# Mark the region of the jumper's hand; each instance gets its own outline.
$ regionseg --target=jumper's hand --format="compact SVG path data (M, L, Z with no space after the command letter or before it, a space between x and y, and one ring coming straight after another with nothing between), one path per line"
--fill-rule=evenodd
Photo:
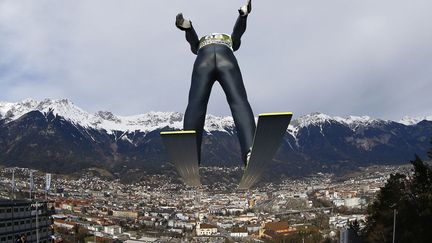
M176 21L175 23L176 27L183 31L187 30L191 28L191 21L183 17L182 13L179 13L176 17Z
M251 0L248 0L247 4L243 6L238 10L240 15L243 16L247 16L251 11L252 7Z

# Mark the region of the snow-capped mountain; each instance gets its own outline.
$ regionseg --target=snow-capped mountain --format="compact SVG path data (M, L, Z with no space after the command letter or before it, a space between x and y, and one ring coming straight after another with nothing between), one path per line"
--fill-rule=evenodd
M99 111L92 115L65 99L56 100L48 99L37 101L28 99L21 102L13 103L0 102L0 164L22 166L66 173L90 167L101 167L116 171L126 168L141 168L150 169L159 168L167 163L168 159L159 135L161 130L178 130L182 128L183 114L176 112L152 112L131 116L119 116L107 111ZM406 163L416 154L425 155L430 146L429 142L432 136L432 117L405 119L399 122L371 118L367 116L332 117L321 113L313 113L293 119L275 160L278 173L301 175L308 172L325 171L343 171L370 164L395 163ZM207 115L205 126L206 132L203 143L203 165L214 165L237 166L242 165L236 132L232 117L220 117Z
M23 115L32 111L39 111L46 114L50 112L57 116L60 116L73 123L81 126L85 128L90 128L100 130L105 130L111 134L115 131L135 131L148 132L166 127L170 127L174 129L182 129L183 125L182 121L183 114L176 112L151 112L143 114L130 116L118 116L108 111L100 111L94 114L91 114L78 107L67 99L54 100L52 99L46 99L40 102L31 99L27 99L17 103L10 103L0 102L0 119L5 119L6 122L10 122L19 118ZM216 130L225 131L226 128L233 129L233 119L230 117L219 117L207 115L205 130L209 132Z
M374 119L368 116L350 116L343 118L338 116L332 117L328 115L321 113L317 112L313 113L299 117L298 119L293 119L292 125L299 128L306 127L313 125L321 125L327 123L338 123L346 125L352 128L352 129L356 129L357 127L373 125L374 124L382 124L390 122L389 120Z
M432 121L432 114L431 116L417 117L410 117L406 116L402 118L399 122L400 123L406 125L415 125L422 121L426 120L427 121Z
M19 118L23 115L28 113L32 111L39 111L43 113L48 113L53 110L55 115L59 115L72 122L86 126L93 121L93 116L76 106L73 103L66 99L54 100L50 99L46 99L40 102L32 99L27 99L23 101L16 103L10 103L0 102L0 116L8 122L13 121Z
M78 107L67 99L46 99L39 102L32 99L27 99L21 102L13 103L0 102L0 118L8 122L14 121L23 115L32 111L39 111L43 113L53 112L54 115L60 116L73 123L86 128L91 128L99 130L105 130L110 133L117 131L138 131L147 132L168 127L175 129L182 129L182 124L183 114L178 112L152 112L130 116L118 116L108 111L100 111L94 114L91 114ZM388 120L374 119L368 116L351 116L344 118L336 116L334 117L321 113L316 112L293 119L290 126L289 130L297 131L301 128L313 125L321 125L327 123L338 123L346 125L354 130L359 127L383 124L392 122ZM234 123L232 117L228 116L224 117L219 117L211 115L207 115L206 119L205 130L209 132L214 131L225 131L234 129ZM405 125L414 125L423 120L432 121L432 116L416 118L405 117L398 122Z

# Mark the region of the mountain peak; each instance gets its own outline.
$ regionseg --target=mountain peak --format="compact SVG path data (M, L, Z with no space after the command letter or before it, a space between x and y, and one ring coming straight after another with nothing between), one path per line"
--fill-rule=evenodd
M38 104L38 101L35 100L31 98L27 98L20 102L19 103L25 106L32 107L33 107Z
M33 99L26 99L20 102L14 103L0 103L0 116L8 121L15 120L27 113L35 110L39 111L43 113L49 113L51 112L55 115L59 115L71 121L85 126L89 126L88 121L91 115L84 111L80 108L74 105L70 100L66 99L51 99L47 98L39 102Z
M117 122L120 122L120 119L111 112L109 111L99 111L94 115L101 118L105 120Z
M292 122L294 126L304 127L312 125L317 125L322 124L328 122L335 121L335 119L323 113L317 112L315 112L310 114L304 115L302 116Z
M75 106L72 101L71 101L68 99L53 99L47 98L37 104L42 107L51 106Z
M355 129L359 127L364 126L375 124L380 124L390 122L389 120L374 119L368 116L354 116L352 115L345 118L336 116L332 117L326 114L318 112L315 112L310 114L302 116L297 119L293 120L292 125L300 128L309 126L313 125L318 126L327 123L339 123L347 126L351 128L351 129Z
M414 117L404 116L400 121L399 119L399 123L409 126L411 125L415 125L424 120L431 121L432 121L432 115L428 116L418 117Z
M178 112L163 112L153 111L143 114L128 116L118 116L109 111L101 111L91 114L76 106L73 102L68 99L45 99L39 102L33 99L26 99L20 102L14 103L0 102L0 119L10 122L31 111L37 110L43 113L47 113L51 112L55 115L61 116L75 124L85 127L96 129L103 129L109 132L116 131L134 131L139 130L144 132L169 127L172 129L183 129L183 114ZM374 119L368 116L349 116L345 118L339 117L333 117L320 112L315 112L292 120L289 130L294 134L298 129L312 125L320 126L326 123L341 124L350 127L353 131L360 127L371 125L376 125L391 122L386 120ZM233 130L234 126L234 122L231 116L220 117L212 115L206 115L205 130L209 132L216 131L228 132ZM432 116L416 118L405 117L399 122L406 125L413 125L423 120L432 120Z

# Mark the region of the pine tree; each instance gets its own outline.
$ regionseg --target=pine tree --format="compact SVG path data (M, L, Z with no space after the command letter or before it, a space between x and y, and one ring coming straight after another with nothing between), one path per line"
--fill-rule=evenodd
M400 202L402 193L406 188L405 184L406 176L401 174L392 174L388 180L386 184L380 191L377 196L376 200L369 206L368 211L369 217L368 215L366 226L365 228L367 240L369 242L391 242L392 238L393 226L393 211L396 207L399 212L401 210L397 207L401 204Z
M407 176L400 174L391 175L386 184L378 194L376 200L369 206L368 211L369 215L367 220L364 234L367 242L392 242L393 232L394 209L397 211L396 222L396 233L395 242L431 242L432 236L432 167L428 165L419 157L415 154L415 159L411 161L413 168L413 172L412 176ZM429 159L432 159L432 149L428 153Z

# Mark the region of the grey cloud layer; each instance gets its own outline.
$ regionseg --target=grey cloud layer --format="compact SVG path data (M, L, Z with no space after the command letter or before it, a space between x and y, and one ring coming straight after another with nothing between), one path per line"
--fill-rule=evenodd
M0 100L17 101L29 97L40 99L47 97L68 98L89 111L110 110L119 114L134 114L155 110L181 112L185 109L194 56L189 50L183 34L174 27L174 17L178 11L191 18L200 35L213 32L230 32L236 19L236 10L244 1L161 0L157 1L110 1L44 0L38 1L0 0ZM430 115L432 104L429 94L432 89L432 27L431 2L418 0L410 1L335 1L269 1L255 0L241 48L236 54L242 70L249 97L255 113L290 110L299 115L316 111L342 116L352 114L392 119L398 119L404 115ZM209 114L229 114L229 109L220 87L215 87L209 106Z

